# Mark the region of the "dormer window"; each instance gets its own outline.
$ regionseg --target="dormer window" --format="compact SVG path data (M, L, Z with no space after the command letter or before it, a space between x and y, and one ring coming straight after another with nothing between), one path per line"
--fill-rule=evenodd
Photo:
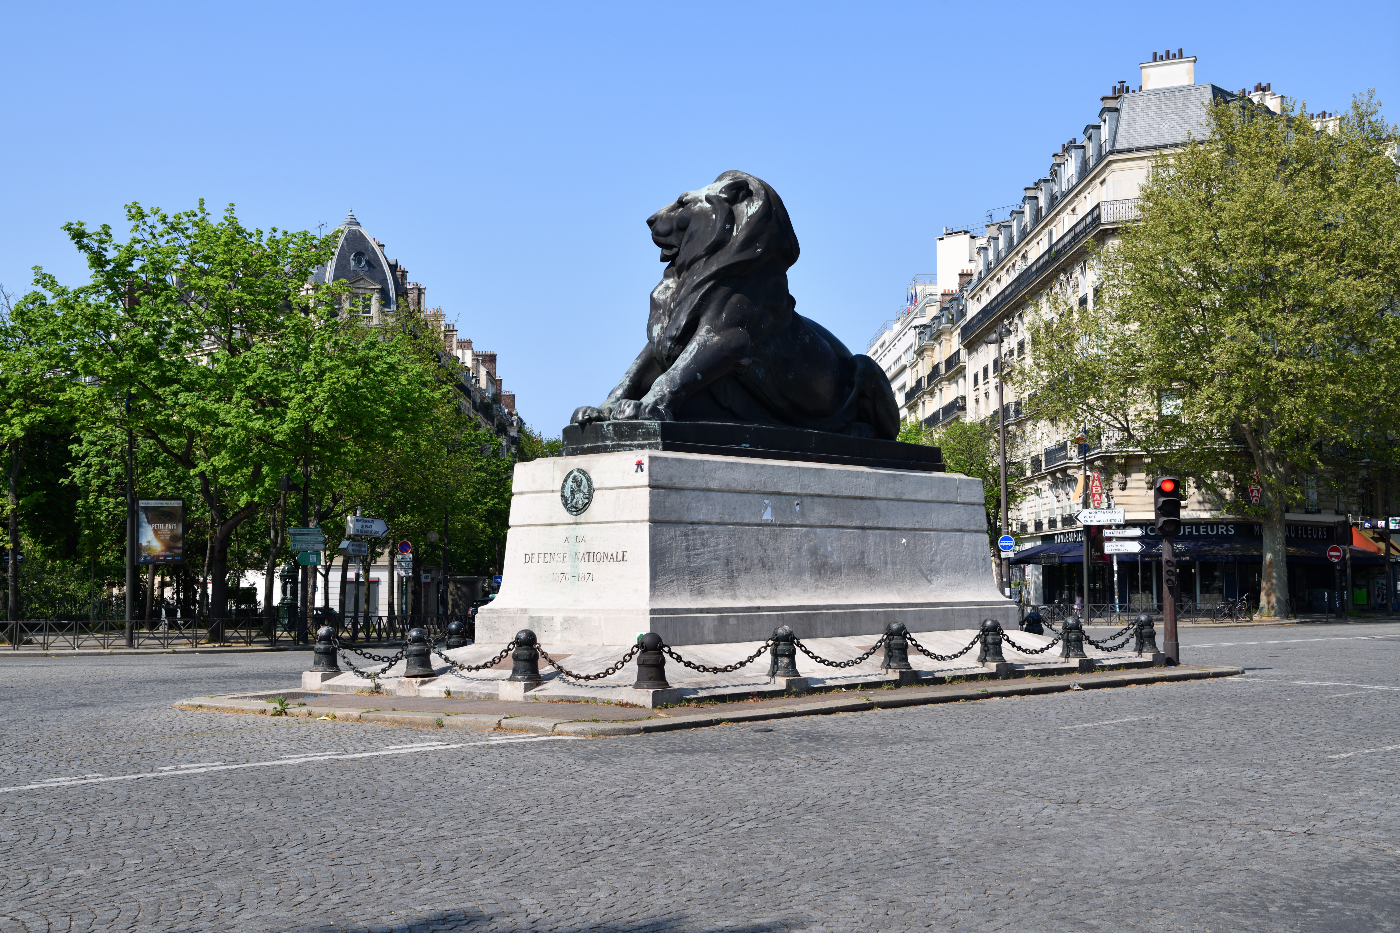
M366 254L362 251L357 251L350 256L351 269L362 271L367 268L367 259Z

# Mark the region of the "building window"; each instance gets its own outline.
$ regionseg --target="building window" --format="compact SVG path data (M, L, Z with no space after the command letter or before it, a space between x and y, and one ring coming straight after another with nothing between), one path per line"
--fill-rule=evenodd
M352 269L357 270L363 270L367 268L367 258L365 253L361 251L357 251L351 255L350 261Z

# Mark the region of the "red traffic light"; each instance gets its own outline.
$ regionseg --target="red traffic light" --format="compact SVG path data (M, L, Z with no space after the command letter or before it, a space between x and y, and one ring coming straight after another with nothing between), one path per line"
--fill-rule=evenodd
M1176 480L1169 478L1162 480L1159 485L1160 490L1167 493L1174 492L1176 488Z

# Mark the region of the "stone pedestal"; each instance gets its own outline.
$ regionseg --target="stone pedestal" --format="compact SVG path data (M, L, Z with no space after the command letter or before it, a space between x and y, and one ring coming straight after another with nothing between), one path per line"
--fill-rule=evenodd
M544 646L633 644L640 633L657 632L671 646L761 641L785 623L802 638L879 634L895 620L918 632L977 628L985 617L1014 628L1017 608L994 588L980 482L956 474L653 450L629 450L534 460L516 465L510 524L500 595L477 615L477 645L506 644L522 627L534 630Z

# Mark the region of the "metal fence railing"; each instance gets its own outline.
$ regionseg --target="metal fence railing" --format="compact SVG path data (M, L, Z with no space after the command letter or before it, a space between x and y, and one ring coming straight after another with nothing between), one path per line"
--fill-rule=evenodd
M207 618L172 618L133 622L133 646L139 648L190 648L223 646L272 647L297 643L297 620L257 615L212 620ZM125 624L122 620L45 619L0 622L0 650L40 649L45 650L111 649L127 647ZM474 639L474 619L470 616L399 616L366 616L329 620L342 641L365 645L405 642L411 629L421 626L433 641L445 637L450 622L463 621L468 639ZM306 632L306 645L314 641L316 629L326 621L317 614Z

